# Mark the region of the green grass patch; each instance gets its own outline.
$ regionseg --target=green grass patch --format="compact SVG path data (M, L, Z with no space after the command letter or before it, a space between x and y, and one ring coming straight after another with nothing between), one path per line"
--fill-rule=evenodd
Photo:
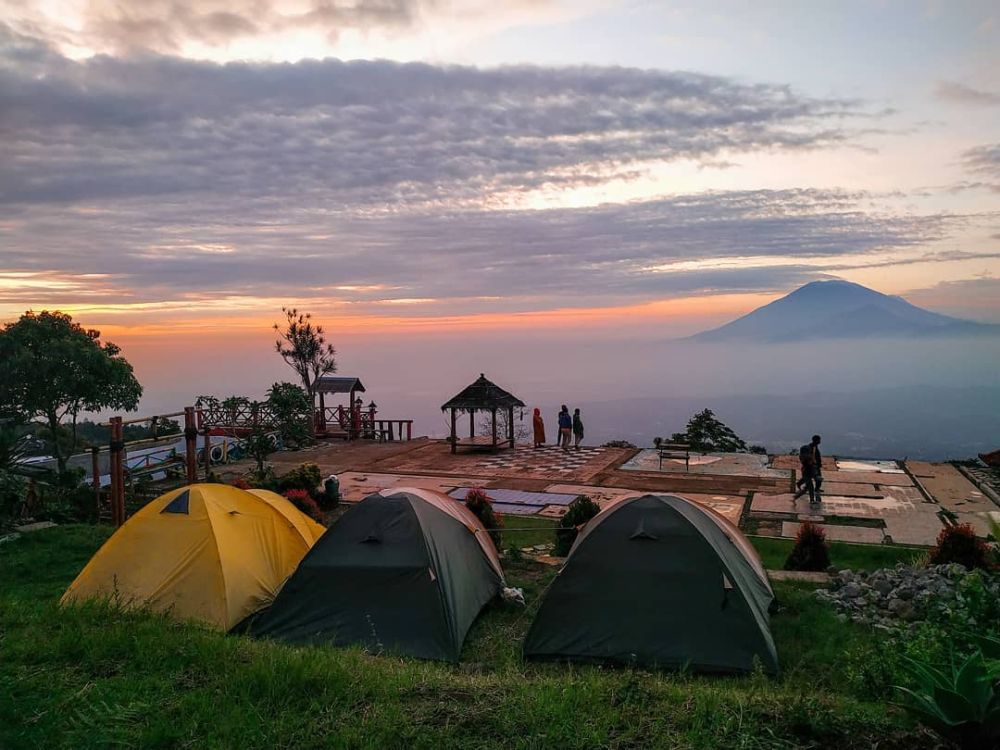
M502 545L503 549L521 548L554 542L554 531L557 525L557 521L549 518L533 516L506 515L502 516L505 528L502 539Z
M771 622L783 670L781 677L708 678L666 672L521 662L520 644L554 568L525 562L508 564L509 583L525 588L529 606L523 609L497 603L474 625L459 665L445 665L324 647L296 647L222 634L144 612L120 612L96 605L62 609L56 604L64 588L110 532L105 528L77 526L40 531L0 547L0 748L208 747L213 748L637 748L656 747L699 748L933 748L933 739L914 728L901 713L854 690L844 670L846 651L879 646L877 634L839 621L804 585L778 584L775 588L782 606Z
M911 564L926 555L926 550L922 548L893 545L868 545L839 542L829 542L831 565L839 569L870 570L893 566L899 563ZM794 545L794 540L771 537L754 536L749 538L761 556L765 567L770 570L781 570Z

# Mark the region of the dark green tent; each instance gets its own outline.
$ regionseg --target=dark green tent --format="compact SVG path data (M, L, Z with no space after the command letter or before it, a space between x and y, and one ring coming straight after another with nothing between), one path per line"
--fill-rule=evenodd
M756 662L769 673L777 673L778 661L769 628L769 607L774 598L766 574L750 543L735 526L713 510L672 495L647 495L626 499L600 513L581 531L562 569L547 592L524 643L526 657L615 662L713 672L742 672L752 670Z
M457 661L467 632L485 604L501 591L503 580L498 556L489 536L476 517L459 502L430 490L406 489L370 496L352 508L317 541L277 596L272 606L249 626L249 632L297 643L326 643L338 645L361 645L368 649L437 660Z

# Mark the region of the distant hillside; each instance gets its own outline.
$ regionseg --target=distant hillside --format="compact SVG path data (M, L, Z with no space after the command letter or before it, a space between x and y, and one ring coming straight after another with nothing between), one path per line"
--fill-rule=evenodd
M857 284L839 280L811 282L782 298L721 327L697 334L690 340L702 342L775 342L840 338L943 336L1000 335L1000 326L977 323L934 313L915 306L896 296L889 296Z

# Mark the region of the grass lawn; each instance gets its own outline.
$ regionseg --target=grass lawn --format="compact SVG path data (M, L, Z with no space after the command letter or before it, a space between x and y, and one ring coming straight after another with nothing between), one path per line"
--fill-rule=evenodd
M771 621L783 669L782 677L709 678L670 673L569 665L522 663L518 651L540 593L555 570L527 562L508 566L510 583L526 588L528 610L497 604L483 614L470 635L460 665L445 665L322 647L298 648L217 633L143 612L121 613L95 606L59 610L57 600L66 586L110 531L105 527L69 526L32 533L0 547L0 748L210 747L217 748L291 748L348 747L375 748L636 748L659 747L724 748L930 748L935 742L885 703L869 702L852 688L843 655L853 649L878 648L874 633L842 623L802 585L778 584L776 590L784 608Z
M899 563L910 564L927 554L927 549L894 545L852 544L834 541L829 543L831 565L839 569L870 570L886 567L891 567ZM770 570L781 570L794 545L792 540L771 537L753 536L749 538L761 556L765 567Z

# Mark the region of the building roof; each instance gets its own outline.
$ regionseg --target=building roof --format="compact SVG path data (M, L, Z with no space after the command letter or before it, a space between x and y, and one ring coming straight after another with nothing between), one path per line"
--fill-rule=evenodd
M316 393L349 393L353 391L360 392L365 392L365 388L359 379L355 377L349 377L321 376L316 383Z
M524 407L525 403L512 394L496 385L481 374L477 380L441 406L442 411L449 409L459 409L466 410L475 409L480 410L505 409L513 407Z

